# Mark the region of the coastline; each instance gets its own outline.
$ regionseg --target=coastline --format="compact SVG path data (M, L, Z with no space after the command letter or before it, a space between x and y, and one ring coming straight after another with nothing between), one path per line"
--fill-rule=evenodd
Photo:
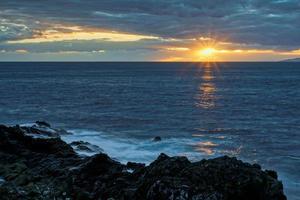
M286 199L281 182L277 178L277 172L270 170L262 170L258 164L248 164L234 158L225 156L192 163L185 157L172 157L162 154L148 166L142 163L129 162L126 164L122 164L112 159L104 153L83 157L76 153L75 149L94 151L96 147L79 141L70 145L60 139L60 135L69 133L63 130L53 129L47 122L38 122L30 127L19 126L9 127L0 125L0 170L1 181L0 186L0 193L1 199L105 199L179 199L208 200L247 199L282 200Z

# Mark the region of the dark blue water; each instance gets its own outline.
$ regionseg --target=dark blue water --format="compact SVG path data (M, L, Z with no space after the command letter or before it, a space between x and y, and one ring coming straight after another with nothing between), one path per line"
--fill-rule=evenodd
M258 162L265 168L273 169L279 172L279 177L283 182L289 199L300 199L300 63L222 63L208 66L203 64L187 63L0 63L0 122L5 124L26 123L38 120L46 120L54 126L72 130L75 134L64 140L86 140L99 145L112 156L121 161L131 160L149 162L155 158L162 151L172 155L186 155L195 160L227 154L251 162ZM161 136L164 140L160 143L152 143L151 138L155 136Z

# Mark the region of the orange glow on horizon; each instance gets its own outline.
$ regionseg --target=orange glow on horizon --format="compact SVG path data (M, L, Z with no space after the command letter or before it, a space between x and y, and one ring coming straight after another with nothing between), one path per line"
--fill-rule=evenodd
M188 44L169 47L168 46L164 48L167 51L166 56L161 58L160 61L175 62L182 62L186 61L193 62L228 62L251 61L278 61L298 57L300 56L300 49L290 50L281 50L261 48L254 48L251 45L235 43L226 39L215 39L212 37L200 37L200 38L192 40ZM174 50L171 53L170 50Z
M278 51L271 49L243 49L225 48L209 47L209 46L200 48L202 47L196 46L198 47L188 47L177 50L174 46L174 51L168 56L164 58L160 59L160 61L167 62L182 62L186 61L193 62L211 62L244 61L278 61L291 58L300 56L300 49L296 50L286 51ZM170 50L169 51L170 54Z

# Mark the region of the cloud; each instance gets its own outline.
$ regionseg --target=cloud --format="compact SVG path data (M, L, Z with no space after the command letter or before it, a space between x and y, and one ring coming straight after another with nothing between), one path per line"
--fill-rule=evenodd
M14 52L24 54L29 52L25 49L18 49Z
M196 42L200 42L206 39L215 38L221 42L230 42L229 47L233 49L270 49L276 51L289 51L299 49L300 43L300 18L300 0L294 0L172 0L165 1L157 0L149 0L145 1L139 0L57 0L47 1L25 0L12 0L1 2L0 13L0 48L13 50L25 48L32 52L84 51L92 52L100 48L106 50L118 50L132 51L136 49L154 52L161 47L167 47L174 52L176 48L190 48Z
M65 51L49 52L44 52L42 53L51 54L91 54L89 53L97 54L101 54L107 52L104 50L100 50L86 51L75 50L71 51Z
M29 27L28 27L24 24L20 22L8 20L6 19L0 19L0 42L12 39L20 38L25 37L30 37L32 34L32 32Z
M35 34L32 38L17 40L11 40L6 42L9 44L14 44L18 43L20 44L33 43L56 42L62 41L81 40L102 40L114 42L128 42L137 41L145 39L159 39L158 37L147 35L140 35L136 34L122 33L113 31L91 30L84 30L79 27L65 27L64 30L72 30L69 32L60 32L56 29L45 30L40 32L36 35Z
M166 50L171 51L188 51L191 49L184 47L167 47Z
M110 29L122 32L129 32L148 35L155 35L159 37L167 37L180 38L204 36L212 33L221 37L225 37L237 42L246 43L256 43L270 45L274 45L291 46L300 45L300 40L298 36L300 32L300 24L295 22L300 21L300 0L229 0L225 1L221 0L172 0L168 1L154 0L143 1L139 0L103 0L100 2L96 0L81 1L79 0L69 0L61 1L57 0L45 1L23 0L25 1L11 0L1 3L1 17L6 20L24 19L26 28L19 28L18 32L28 36L28 28L38 28L32 25L32 19L36 19L44 22L61 22L90 27ZM39 28L43 29L43 24L41 23ZM13 29L14 25L6 26Z

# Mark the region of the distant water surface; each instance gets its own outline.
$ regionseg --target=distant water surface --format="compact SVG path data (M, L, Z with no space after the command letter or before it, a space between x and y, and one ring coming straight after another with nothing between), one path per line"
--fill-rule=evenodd
M289 199L300 199L300 63L221 63L208 65L193 63L0 63L0 123L7 124L26 123L38 120L45 120L57 127L68 129L74 132L73 136L64 137L65 141L84 140L99 145L111 156L123 162L130 160L150 163L161 151L172 155L187 155L191 160L196 160L224 155L234 156L252 163L258 162L265 168L269 168L278 171ZM156 136L162 136L162 142L152 143L151 139Z

